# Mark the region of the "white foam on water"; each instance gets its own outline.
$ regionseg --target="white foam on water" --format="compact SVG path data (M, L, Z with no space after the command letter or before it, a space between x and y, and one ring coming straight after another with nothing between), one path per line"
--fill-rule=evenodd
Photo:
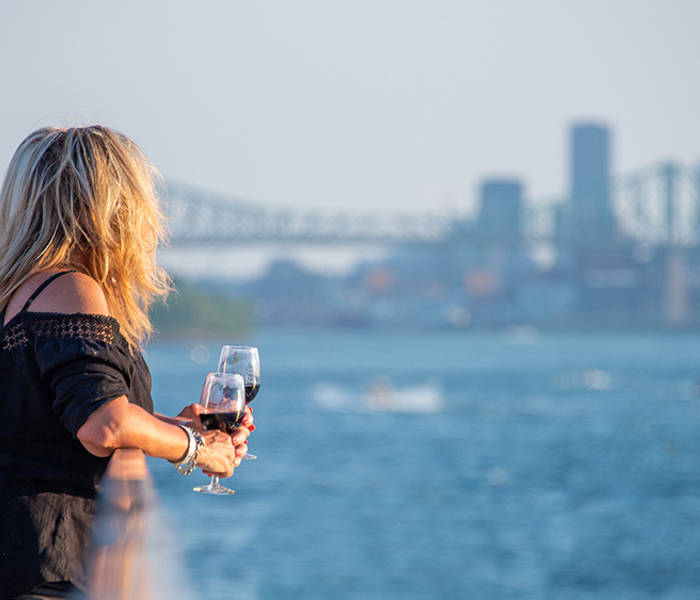
M396 388L387 379L378 379L371 384L368 389L360 393L349 388L326 382L318 382L312 389L311 395L316 404L321 408L332 411L416 413L423 414L436 413L442 411L444 407L444 401L441 386L432 381Z

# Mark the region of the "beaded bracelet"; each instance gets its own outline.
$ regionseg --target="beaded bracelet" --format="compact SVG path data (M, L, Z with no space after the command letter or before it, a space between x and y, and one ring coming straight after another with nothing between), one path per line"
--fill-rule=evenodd
M203 436L194 430L188 425L179 422L178 426L182 428L188 435L188 446L187 451L183 459L179 461L171 461L182 475L190 475L196 468L199 453L201 446L205 444Z

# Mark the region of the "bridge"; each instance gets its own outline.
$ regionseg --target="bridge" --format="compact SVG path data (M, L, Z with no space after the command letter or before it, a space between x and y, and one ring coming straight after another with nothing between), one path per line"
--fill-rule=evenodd
M189 246L286 243L343 245L358 244L391 245L405 243L434 243L446 240L454 235L471 236L477 239L488 236L458 212L443 212L407 213L390 215L370 212L276 208L249 199L209 192L181 183L169 182L167 209L173 236L173 247ZM666 161L613 177L609 185L617 231L627 239L655 246L694 247L700 244L700 169ZM568 205L565 199L526 198L521 220L523 240L534 242L552 242L557 236L556 226L557 216Z

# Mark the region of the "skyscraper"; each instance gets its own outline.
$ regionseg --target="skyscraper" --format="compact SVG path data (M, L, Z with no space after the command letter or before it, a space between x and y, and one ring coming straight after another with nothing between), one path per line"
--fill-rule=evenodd
M609 186L610 170L610 133L607 127L592 123L580 123L572 127L570 141L570 169L571 231L588 236L603 237L611 237L615 229Z
M518 179L497 178L486 180L481 184L480 194L481 204L478 221L479 230L491 234L507 236L515 239L519 234L522 204L522 186Z

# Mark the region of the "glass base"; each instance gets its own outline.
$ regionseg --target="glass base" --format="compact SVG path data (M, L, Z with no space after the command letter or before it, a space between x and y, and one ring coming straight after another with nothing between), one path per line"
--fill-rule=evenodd
M198 492L216 495L228 495L235 494L235 490L222 486L217 483L217 485L210 484L206 486L198 486L193 488L193 491Z
M243 460L257 460L258 458L258 456L253 454L247 453L243 458Z

